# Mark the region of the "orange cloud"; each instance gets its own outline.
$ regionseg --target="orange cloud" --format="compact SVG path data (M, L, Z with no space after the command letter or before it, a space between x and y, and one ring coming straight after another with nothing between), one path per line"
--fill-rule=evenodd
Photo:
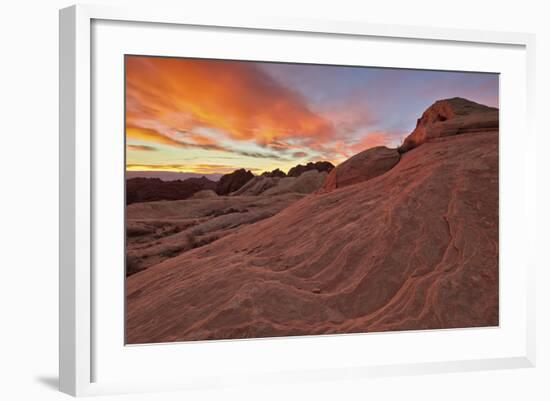
M183 146L182 143L175 140L152 129L146 128L126 124L126 134L127 138L139 140L161 144L175 146Z
M134 139L142 141L151 142L158 144L167 145L184 148L195 148L236 153L243 155L249 155L245 152L240 152L236 150L229 149L217 144L212 140L206 137L187 133L183 133L180 135L186 139L180 139L168 134L163 134L153 129L133 126L127 124L126 133L128 139ZM126 149L131 150L145 150L143 149L137 149L129 145ZM253 157L266 157L260 154L254 154Z
M234 140L253 140L264 146L285 138L303 137L323 141L334 136L334 128L330 121L309 109L301 95L283 86L253 63L244 62L135 56L126 56L126 113L128 135L134 138L176 146L172 138L165 139L167 132L151 128L148 124L152 121L171 130L188 132L198 127L210 128L224 133ZM155 131L158 135L154 135L149 131Z

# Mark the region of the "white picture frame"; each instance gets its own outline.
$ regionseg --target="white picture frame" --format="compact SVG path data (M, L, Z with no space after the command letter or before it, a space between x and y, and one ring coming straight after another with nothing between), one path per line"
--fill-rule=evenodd
M515 49L511 53L517 65L514 82L509 82L507 88L515 84L521 94L514 104L519 107L517 121L503 121L503 133L507 123L524 129L523 143L536 143L532 126L534 106L534 35L529 34L370 24L361 22L300 20L269 18L253 18L231 19L220 16L195 15L184 10L166 10L153 7L139 8L114 8L107 6L79 5L60 10L60 357L59 370L61 391L75 396L86 395L226 386L255 382L290 382L298 380L325 380L345 377L356 379L375 376L529 367L535 364L534 261L529 250L535 242L535 146L525 146L520 153L521 165L513 179L522 180L524 190L520 198L509 201L517 206L508 226L522 231L523 240L510 258L525 277L514 281L518 292L501 292L501 300L520 305L517 312L519 329L503 341L493 352L484 354L473 350L468 356L441 360L421 360L411 354L406 362L398 362L382 354L376 361L362 363L351 359L330 367L330 356L326 366L313 367L306 364L295 369L285 369L282 364L272 371L258 369L258 374L250 371L240 379L238 375L225 375L223 368L208 377L200 369L187 371L185 380L177 377L148 377L137 380L111 374L103 381L97 358L106 362L107 349L96 334L96 325L116 325L95 312L94 291L102 282L93 271L98 258L94 251L94 233L97 229L96 181L97 153L101 151L94 139L94 111L92 80L96 63L94 56L105 40L93 41L94 23L105 21L109 24L137 22L162 26L164 30L180 27L200 27L215 29L245 30L249 33L260 32L330 37L334 35L346 38L382 38L389 41L407 40L466 47L487 46ZM267 347L276 353L287 347L296 351L313 352L320 347L329 349L345 342L361 343L366 337L359 335L345 335L319 340L316 336L290 340L270 339L225 342L187 347L188 355L200 355L204 352L216 353L230 359L244 343L251 354ZM145 346L147 355L132 347L129 357L134 364L142 358L145 364L167 358L167 348L175 346L181 351L181 345ZM390 337L392 342L413 341L425 334L419 332L406 334L383 333L369 335L378 342ZM488 342L496 333L464 329L457 333L461 341L474 342L484 336ZM452 66L452 61L430 66L435 69ZM125 38L118 33L118 41L113 37L113 49ZM107 289L105 297L112 299L118 295ZM114 29L118 31L131 28L123 26ZM510 171L502 163L501 172ZM159 35L171 34L160 29ZM102 35L113 33L107 29ZM501 96L510 96L510 90Z

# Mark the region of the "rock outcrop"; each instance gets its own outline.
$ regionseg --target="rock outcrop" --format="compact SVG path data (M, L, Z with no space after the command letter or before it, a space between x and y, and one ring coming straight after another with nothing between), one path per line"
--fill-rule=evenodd
M276 186L274 186L263 192L263 195L269 196L288 193L294 193L307 194L315 192L321 187L327 176L327 172L320 172L316 170L309 170L296 177L288 177L280 179Z
M441 100L437 101L425 111L417 121L416 129L406 138L403 144L399 149L402 153L408 151L432 139L466 133L487 132L498 130L499 126L499 109L490 107L473 102L462 98L456 97L454 98Z
M395 166L400 161L400 153L395 149L390 149L383 146L368 149L355 155L339 165L331 171L320 190L320 192L329 192L338 188L359 183L373 178L385 173Z
M287 175L290 177L298 177L302 174L307 171L314 170L321 172L330 172L334 168L333 164L327 161L320 161L316 162L310 162L305 165L298 164L298 165L294 167L289 170Z
M212 190L216 188L216 182L209 180L204 177L199 178L190 178L183 180L164 181L158 178L133 178L126 180L126 203L129 204L141 202L147 202L163 200L176 200L187 199L197 192L208 189Z
M229 194L232 196L269 196L288 193L309 194L319 190L327 176L327 172L320 172L316 170L309 170L297 177L267 177L263 176L255 177L238 190Z
M437 101L427 109L417 121L416 129L405 139L403 144L397 149L391 149L384 147L376 147L365 150L342 163L332 170L319 192L329 192L335 189L354 184L371 179L385 173L395 166L400 161L400 154L404 153L430 141L440 138L462 134L490 132L498 131L499 125L499 110L458 97Z
M282 178L276 177L257 176L248 182L236 191L231 193L232 196L256 196L260 195L269 189L277 186L279 182Z
M200 191L187 200L138 203L129 205L126 210L126 272L128 276L155 266L161 262L214 242L233 233L246 225L256 223L263 219L269 218L305 196L295 193L264 197L238 197L218 196L212 191ZM202 193L210 192L207 196L199 196Z
M263 177L274 177L283 178L287 176L284 172L277 168L278 169L273 170L269 172L265 172L260 175Z
M249 181L255 177L250 171L243 169L239 169L229 174L223 175L218 182L216 188L216 193L219 195L227 195L239 189Z

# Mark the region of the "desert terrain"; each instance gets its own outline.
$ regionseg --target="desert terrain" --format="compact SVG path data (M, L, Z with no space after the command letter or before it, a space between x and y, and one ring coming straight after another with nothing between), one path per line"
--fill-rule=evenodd
M379 146L366 149L337 166L315 163L286 172L274 171L257 177L245 169L223 176L217 182L193 177L196 189L168 190L164 198L147 201L133 197L127 208L126 342L132 344L221 339L492 326L499 325L498 288L498 160L498 110L459 98L436 101L419 117L416 127L397 150Z

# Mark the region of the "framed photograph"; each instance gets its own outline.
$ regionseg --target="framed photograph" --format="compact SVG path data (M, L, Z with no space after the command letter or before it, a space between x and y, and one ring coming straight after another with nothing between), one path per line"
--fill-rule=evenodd
M60 11L60 389L74 395L211 388L259 383L276 383L535 366L534 285L535 158L531 125L534 95L534 36L526 34L375 25L366 23L259 18L235 20L148 9L115 9L103 6L74 6Z

